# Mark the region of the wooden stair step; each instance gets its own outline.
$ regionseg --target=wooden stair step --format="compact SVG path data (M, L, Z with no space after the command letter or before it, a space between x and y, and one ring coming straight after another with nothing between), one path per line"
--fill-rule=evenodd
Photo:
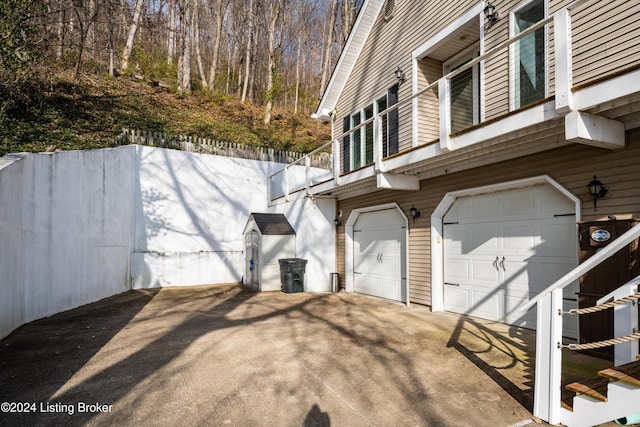
M606 378L612 381L619 381L635 387L640 388L640 362L634 362L627 364L612 368L606 369L598 372L599 376Z
M597 400L604 402L607 402L606 391L607 393L607 386L609 382L606 378L590 378L592 379L583 380L566 385L566 389L571 391L579 395L585 395Z

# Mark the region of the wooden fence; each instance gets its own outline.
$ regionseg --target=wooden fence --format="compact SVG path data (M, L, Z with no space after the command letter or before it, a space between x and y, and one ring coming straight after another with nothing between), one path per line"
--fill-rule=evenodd
M290 151L274 150L274 149L220 141L204 138L189 136L171 136L158 132L123 129L123 133L114 138L117 145L137 144L141 145L181 150L195 153L208 154L247 159L267 161L290 164L304 157L303 153ZM311 162L313 167L325 169L331 169L331 153L320 153L312 156Z

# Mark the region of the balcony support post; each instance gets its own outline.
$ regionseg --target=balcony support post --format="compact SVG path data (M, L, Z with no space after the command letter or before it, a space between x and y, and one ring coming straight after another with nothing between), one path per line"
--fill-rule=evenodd
M305 155L305 177L306 195L310 195L310 189L311 185L310 181L311 171L311 159L309 155Z
M561 409L561 370L562 350L561 346L562 334L562 314L561 316L563 289L555 289L540 300L537 305L536 346L536 356L534 402L533 414L553 425L560 423Z
M374 168L376 172L381 171L382 163L382 156L383 152L382 147L382 121L380 115L375 115L373 123L374 130L373 137L373 150L374 164Z
M332 144L332 150L333 172L333 176L334 182L337 186L341 185L340 175L341 165L340 147L340 143L336 138Z
M442 77L438 82L439 111L440 135L440 147L443 152L451 150L450 143L451 125L450 102L450 81L446 78Z
M562 9L554 14L555 59L555 84L556 88L555 101L555 109L558 114L564 114L575 109L574 100L572 89L573 84L572 77L572 52L571 29L571 18L568 9Z

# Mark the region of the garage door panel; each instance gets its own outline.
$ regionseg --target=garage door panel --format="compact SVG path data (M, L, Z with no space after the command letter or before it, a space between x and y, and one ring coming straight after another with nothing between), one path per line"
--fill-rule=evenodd
M498 282L499 278L499 274L497 269L492 266L495 261L490 258L484 258L482 259L472 259L471 262L472 269L471 278L471 283L476 284L487 284L491 286L496 286Z
M506 226L502 227L502 241L503 243L502 248L506 251L514 252L515 251L521 251L525 253L530 253L536 246L536 238L537 234L535 228L532 226L520 225L522 226Z
M473 315L487 319L497 321L502 321L502 305L503 293L499 291L480 288L474 288L472 291L472 305Z
M450 257L446 258L445 257L444 268L449 271L448 277L454 281L467 281L470 279L470 275L469 260L459 258Z
M452 311L528 327L535 327L535 310L525 314L516 311L520 306L538 294L577 265L577 242L575 216L564 216L574 211L574 203L550 185L525 188L458 199L444 218L444 282L460 284L454 291L445 285L445 308ZM575 330L577 326L569 319L565 319L564 335L576 338ZM573 287L565 290L565 297L575 297ZM565 301L565 305L572 305L573 301ZM451 302L447 301L448 297L456 300Z
M540 226L540 245L544 246L544 253L550 256L566 256L566 254L575 251L575 227L572 222L570 225L566 224L544 224Z
M470 309L471 305L471 294L470 290L461 288L454 286L449 285L445 285L445 310L460 313L466 313Z
M404 284L403 273L405 269L404 254L406 246L406 219L395 209L385 210L361 213L354 225L353 243L354 251L354 291L367 294L401 301L406 299L406 293L403 289Z
M506 216L527 214L536 211L535 200L535 192L509 191L501 195L502 201L502 215Z
M505 298L505 322L511 324L526 328L535 329L536 327L536 310L534 309L522 314L518 309L518 308L529 300L528 296L523 295L519 296L515 295L510 295Z
M469 226L464 227L467 235L471 235L471 245L465 249L464 253L473 254L480 254L489 252L494 254L498 247L498 239L496 236L498 232L497 226L485 225L473 227Z
M478 196L470 199L471 203L471 208L470 213L472 217L477 219L482 218L487 218L496 217L499 213L499 209L500 205L496 203L494 195L486 195L482 196Z

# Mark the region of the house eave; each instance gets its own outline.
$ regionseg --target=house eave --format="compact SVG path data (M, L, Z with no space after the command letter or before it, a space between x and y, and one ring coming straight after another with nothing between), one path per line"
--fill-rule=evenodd
M329 81L325 89L317 110L311 117L315 119L321 119L326 120L330 119L329 113L335 110L339 97L346 85L348 79L375 23L384 3L384 0L365 0L343 49Z

